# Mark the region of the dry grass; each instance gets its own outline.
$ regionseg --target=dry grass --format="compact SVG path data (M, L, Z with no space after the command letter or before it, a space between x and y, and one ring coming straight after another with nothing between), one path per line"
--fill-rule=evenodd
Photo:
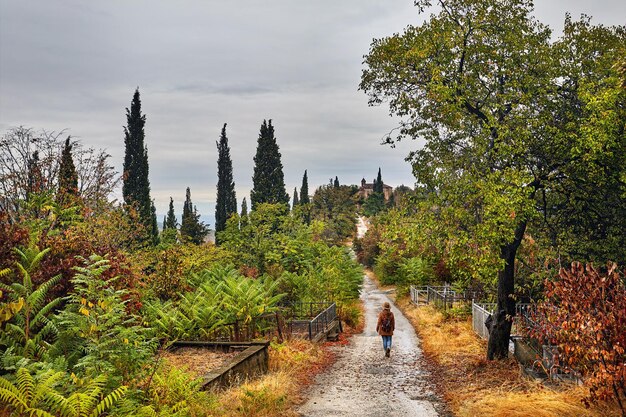
M565 416L598 417L621 416L617 408L605 403L587 410L581 401L586 393L585 388L568 385L554 386L546 386L522 376L516 361L512 359L504 361L489 361L485 360L486 344L474 334L469 319L445 319L443 315L430 306L416 307L405 298L396 304L403 310L419 334L424 352L434 368L433 372L446 401L454 415L463 417L484 416L502 417L519 416L560 417Z
M165 351L161 353L161 357L170 365L180 369L184 369L196 377L201 377L210 371L218 368L237 355L237 352L226 353L202 347L180 347L172 351Z
M316 374L320 372L331 363L334 357L323 345L317 345L305 340L293 340L280 344L272 344L270 350L270 373L256 380L248 382L223 392L219 396L216 416L237 417L259 417L282 416L289 417L298 415L294 410L294 406L301 402L300 393L306 385L310 384Z

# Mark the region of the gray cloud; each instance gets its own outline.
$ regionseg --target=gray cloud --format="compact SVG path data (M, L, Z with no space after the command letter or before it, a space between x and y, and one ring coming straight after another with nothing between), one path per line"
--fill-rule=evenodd
M146 138L149 151L152 192L159 213L165 212L171 195L179 211L188 185L201 213L212 215L216 180L216 145L223 122L227 122L238 198L249 195L258 130L263 119L273 119L283 159L288 193L299 187L304 169L308 169L311 189L338 175L341 183L358 183L363 176L370 181L381 166L384 180L391 185L413 184L410 166L403 159L409 151L422 145L419 140L403 142L395 149L379 145L382 137L397 125L385 107L369 108L364 93L357 91L363 59L373 38L389 35L421 20L410 0L320 0L309 2L287 0L187 1L175 2L160 0L89 2L77 0L35 0L26 2L0 1L0 128L3 132L11 126L23 125L50 130L66 129L89 146L108 149L119 171L122 165L125 112L135 87L139 86L147 119ZM608 24L623 24L626 5L616 0L596 1L538 1L536 15L559 32L567 9L576 17L583 12L596 16L594 20Z

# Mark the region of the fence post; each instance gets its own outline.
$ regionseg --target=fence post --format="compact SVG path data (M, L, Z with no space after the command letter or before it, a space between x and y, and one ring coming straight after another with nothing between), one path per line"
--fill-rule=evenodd
M312 321L309 321L308 324L308 330L309 336L309 340L312 340Z

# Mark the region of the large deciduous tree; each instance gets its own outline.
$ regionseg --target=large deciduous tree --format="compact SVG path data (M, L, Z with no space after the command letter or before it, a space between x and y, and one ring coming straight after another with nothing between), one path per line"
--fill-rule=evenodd
M53 195L59 191L59 173L61 161L61 154L64 147L63 132L52 132L46 131L36 132L29 128L19 127L11 129L0 138L0 211L6 212L10 222L15 223L23 213L26 197L29 191L29 167L38 171L40 175L39 191ZM109 162L110 156L105 151L92 148L84 148L80 142L73 142L72 147L72 155L78 179L78 192L83 203L94 212L101 212L102 208L108 206L107 198L118 185L119 177ZM34 161L33 155L36 150L38 155L36 167L32 165Z
M155 213L150 195L149 168L147 149L144 141L145 137L144 127L145 123L145 116L141 112L141 103L139 91L135 89L130 109L126 109L127 124L124 128L125 155L123 169L123 184L122 191L125 204L129 210L136 210L139 222L143 225L146 232L145 240L155 244L158 236Z
M588 21L573 23L567 19L563 37L551 44L551 31L532 17L532 2L527 0L439 0L437 12L421 25L408 27L403 33L374 41L367 56L360 86L368 95L372 105L388 102L392 113L402 118L398 136L387 141L421 137L427 141L423 148L408 155L418 182L437 194L439 208L452 207L461 214L463 225L481 248L490 248L497 271L497 308L491 329L487 355L489 359L506 357L515 301L513 296L516 254L529 224L541 216L567 228L565 219L559 215L565 207L590 221L580 223L579 233L592 230L601 223L609 227L614 218L600 216L590 219L582 204L573 202L602 200L576 188L573 178L586 179L609 194L608 183L619 187L610 204L614 211L624 213L624 170L617 163L624 160L623 120L613 119L608 133L590 138L585 123L593 123L594 95L607 84L624 41L624 28L591 27ZM623 102L623 91L616 94L605 103L617 112ZM585 164L585 151L592 149L593 164ZM419 0L415 3L421 10L431 6L431 2ZM610 168L600 166L604 156L610 156ZM590 177L587 168L593 168L592 172L603 179ZM603 214L608 211L594 204Z
M267 203L274 204L278 203L289 204L289 196L286 192L284 180L283 167L281 161L281 155L274 134L274 128L270 119L268 123L265 119L261 125L256 152L254 159L255 164L253 178L253 189L251 193L251 203L253 211L258 203Z
M217 142L218 156L218 176L215 221L216 243L219 243L219 241L217 233L225 229L228 218L237 212L237 204L233 174L232 161L230 155L230 149L228 143L228 139L226 135L226 124L224 124L221 133L219 142Z

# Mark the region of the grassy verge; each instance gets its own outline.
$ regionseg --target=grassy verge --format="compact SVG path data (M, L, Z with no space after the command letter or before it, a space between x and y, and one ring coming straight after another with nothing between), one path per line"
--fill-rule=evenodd
M291 340L280 344L272 343L270 349L270 372L265 376L261 378L230 389L218 395L217 402L213 412L206 415L214 416L237 417L261 417L282 416L289 417L298 415L294 410L297 405L301 404L303 399L301 393L313 380L316 375L335 361L335 355L330 348L334 345L347 343L351 335L363 330L363 323L362 304L357 302L349 307L352 311L351 316L354 321L351 326L344 323L344 333L340 334L339 341L320 344L314 344L305 340Z
M569 385L548 385L529 379L521 374L517 362L513 359L502 361L489 361L485 360L486 344L473 332L470 318L447 318L431 306L415 307L406 297L395 303L402 309L417 331L422 342L422 349L434 368L435 377L453 414L457 416L492 416L496 417L515 416L555 417L568 416L593 417L605 417L621 415L616 407L604 404L588 409L580 402L585 393L585 388Z

